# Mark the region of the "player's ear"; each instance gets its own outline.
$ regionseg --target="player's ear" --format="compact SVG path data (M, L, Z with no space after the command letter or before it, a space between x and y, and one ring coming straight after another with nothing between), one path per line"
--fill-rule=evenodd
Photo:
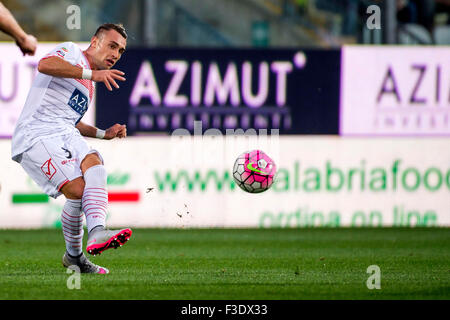
M93 48L97 48L99 40L100 39L96 36L93 36L91 39L91 44L89 45Z

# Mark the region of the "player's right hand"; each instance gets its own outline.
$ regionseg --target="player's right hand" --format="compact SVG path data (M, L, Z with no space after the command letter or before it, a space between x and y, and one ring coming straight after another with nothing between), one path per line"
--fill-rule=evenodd
M99 82L103 82L109 91L112 91L112 84L118 90L119 86L116 82L116 80L124 81L127 80L123 77L122 77L125 73L119 70L115 69L112 69L108 70L93 70L92 73L92 81Z
M116 123L116 124L105 130L105 135L103 139L108 140L115 139L113 138L119 137L117 138L122 138L126 137L126 125L121 125Z

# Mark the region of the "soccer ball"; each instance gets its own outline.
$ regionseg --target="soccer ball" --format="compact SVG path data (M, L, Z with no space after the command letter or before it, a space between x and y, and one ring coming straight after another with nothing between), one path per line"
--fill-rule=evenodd
M238 186L243 190L250 193L260 193L266 191L271 187L276 171L276 166L273 160L261 150L254 150L252 151L242 153L235 161L233 169L233 177Z

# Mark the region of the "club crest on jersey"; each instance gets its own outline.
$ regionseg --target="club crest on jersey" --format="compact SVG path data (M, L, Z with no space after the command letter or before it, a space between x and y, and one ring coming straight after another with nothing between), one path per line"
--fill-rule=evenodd
M66 57L65 56L65 52L61 51L62 50L58 50L57 49L56 54L62 58Z
M79 90L75 89L71 96L69 100L68 105L79 114L82 116L84 115L88 108L88 100L86 96Z
M49 180L51 180L54 175L55 174L57 170L56 169L52 163L52 159L51 158L47 160L41 167L42 172L46 175Z

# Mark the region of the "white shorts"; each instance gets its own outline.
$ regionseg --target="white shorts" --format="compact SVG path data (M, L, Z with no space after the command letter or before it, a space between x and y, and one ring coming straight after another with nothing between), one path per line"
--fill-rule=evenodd
M97 153L103 163L101 155L95 150L90 148L84 138L78 134L70 134L41 140L36 143L29 149L22 154L20 164L28 174L42 189L45 193L56 199L61 194L60 189L67 183L83 175L80 167L81 163L86 156L91 153Z

